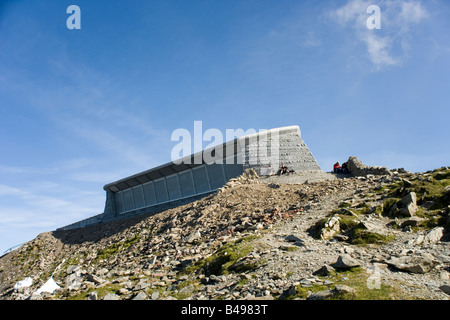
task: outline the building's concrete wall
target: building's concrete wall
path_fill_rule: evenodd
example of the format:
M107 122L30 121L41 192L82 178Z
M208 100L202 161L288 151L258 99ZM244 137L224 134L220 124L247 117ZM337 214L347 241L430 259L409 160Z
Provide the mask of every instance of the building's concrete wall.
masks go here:
M240 145L243 151L244 157L244 169L249 168L254 168L258 174L263 175L267 174L272 169L275 173L283 163L289 170L297 172L316 171L322 172L317 162L301 137L300 129L297 126L284 128L274 129L246 137L240 138Z
M181 170L174 170L173 163L168 164L140 174L135 175L105 186L106 194L106 200L104 213L70 225L61 229L71 229L129 217L141 214L157 212L180 203L193 200L210 193L223 186L227 181L240 175L246 168L254 168L260 176L276 172L282 163L290 170L297 172L312 171L322 171L303 140L298 126L274 129L240 137L233 142L229 142L214 148L222 158L216 159L215 163L205 163L190 167L175 167ZM151 180L148 173L156 171L160 172L158 178ZM165 170L172 174L160 174ZM204 150L200 156L204 155L209 150Z

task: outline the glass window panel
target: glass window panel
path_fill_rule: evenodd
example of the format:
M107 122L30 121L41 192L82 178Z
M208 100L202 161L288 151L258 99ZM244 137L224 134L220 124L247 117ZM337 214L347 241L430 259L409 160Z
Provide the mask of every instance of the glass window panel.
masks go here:
M169 196L170 200L178 199L182 197L181 192L180 186L179 184L178 177L176 174L171 176L166 177L167 188L169 193Z
M169 200L167 193L166 185L165 182L165 178L157 180L154 181L156 197L158 203L165 202Z
M122 191L119 191L114 194L114 195L116 210L117 213L119 214L125 211L123 202L123 198Z
M211 187L212 189L216 189L221 187L225 184L225 180L222 168L223 165L219 164L210 164L212 165L207 165L206 167L208 171L208 175L210 180Z
M191 169L183 172L179 173L179 179L183 197L190 196L195 194L195 191L192 177L191 173Z
M123 197L125 209L125 211L129 211L135 209L133 197L131 189L126 189L124 190L123 191Z
M132 188L133 196L136 209L139 208L145 207L145 203L144 198L142 185L138 185L138 186Z
M210 191L210 189L208 180L207 175L206 168L204 165L193 169L192 171L194 179L195 186L197 191L197 193L201 193L205 192Z
M228 181L229 180L237 177L243 173L243 164L237 164L237 155L235 155L232 163L229 163L232 161L228 161L232 159L227 159L225 167L226 180Z
M150 206L157 203L155 193L154 186L153 182L150 182L143 185L144 194L146 206Z

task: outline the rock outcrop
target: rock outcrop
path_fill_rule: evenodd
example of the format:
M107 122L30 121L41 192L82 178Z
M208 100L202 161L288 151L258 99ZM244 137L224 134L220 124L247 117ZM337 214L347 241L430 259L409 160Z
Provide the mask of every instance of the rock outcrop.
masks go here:
M373 175L385 175L392 176L392 172L386 167L376 166L368 166L363 164L358 158L354 156L350 156L347 162L347 165L350 172L352 174L355 176L366 176L370 174Z

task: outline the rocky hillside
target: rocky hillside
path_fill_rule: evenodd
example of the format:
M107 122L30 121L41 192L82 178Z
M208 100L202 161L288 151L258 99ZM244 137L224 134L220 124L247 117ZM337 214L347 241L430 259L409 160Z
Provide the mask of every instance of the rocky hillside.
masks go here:
M261 178L251 171L231 180L216 193L197 201L153 215L74 230L47 232L0 258L0 299L10 300L33 299L153 299L425 299L448 299L450 292L450 249L448 240L450 232L450 168L443 168L423 173L412 173L364 166L357 160L357 177L326 173L294 174Z

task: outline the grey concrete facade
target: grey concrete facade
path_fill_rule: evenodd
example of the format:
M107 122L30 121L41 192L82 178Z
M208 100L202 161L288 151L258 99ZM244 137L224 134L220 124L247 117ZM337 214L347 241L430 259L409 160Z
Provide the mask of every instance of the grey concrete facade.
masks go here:
M261 175L268 175L277 171L281 164L296 172L313 171L322 171L303 140L298 126L291 126L268 130L246 135L220 145L186 157L105 185L106 197L105 209L103 213L67 226L60 229L73 229L143 214L153 213L200 198L215 191L224 185L227 181L240 175L248 168L253 168Z

